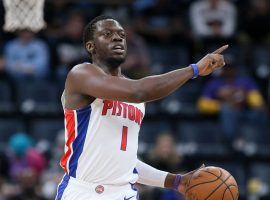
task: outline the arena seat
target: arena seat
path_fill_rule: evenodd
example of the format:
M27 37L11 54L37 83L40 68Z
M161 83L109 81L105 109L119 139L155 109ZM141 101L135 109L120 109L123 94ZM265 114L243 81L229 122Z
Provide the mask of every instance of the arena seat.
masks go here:
M261 181L267 186L269 186L270 184L270 175L269 171L270 167L270 164L266 162L255 162L251 164L250 171L250 177L248 178L253 178L257 179ZM269 189L267 195L269 198L270 193Z
M26 131L25 124L19 119L0 119L0 143L3 143L8 141L8 140L12 135L13 134L19 132L24 132Z
M149 144L153 144L155 142L155 138L161 133L166 131L170 131L171 129L169 122L162 120L153 120L149 121L143 121L140 131L139 136L140 139L139 140L140 142L144 142Z
M3 81L0 81L0 112L2 113L6 113L12 112L16 110L16 106L12 96L12 89L11 85L7 82Z
M219 126L216 122L212 121L193 122L190 121L186 122L182 122L177 125L177 138L181 144L187 144L192 143L196 145L197 149L195 153L203 155L224 155L227 153L227 149L225 145L221 142L223 142L223 136Z
M259 65L264 64L269 66L270 64L270 51L268 46L261 45L257 45L253 50L253 56L252 54L253 61L256 66L253 67L257 67Z
M149 48L151 54L152 62L152 66L155 68L152 70L156 73L162 73L167 72L171 70L173 70L182 66L187 66L189 62L189 55L188 50L184 47L174 46L170 46L162 47L164 46L150 45ZM155 69L156 65L160 65L160 69Z
M64 129L64 122L63 120L55 119L37 119L31 122L30 133L34 138L34 139L38 141L39 140L55 141L55 139L57 135L58 132Z
M240 129L240 133L243 139L248 143L255 145L255 149L254 154L257 155L262 156L266 156L266 157L270 156L270 147L269 149L270 141L270 136L269 132L270 128L269 125L266 127L258 126L250 124L242 124Z
M178 113L189 114L195 114L197 113L196 104L198 98L201 92L201 85L200 81L195 82L194 80L194 82L190 82L185 84L184 86L180 88L170 95L163 100L162 99L161 106L162 110L163 110L168 113L172 113L174 114Z
M58 90L57 85L52 82L46 81L34 81L36 82L28 81L24 81L22 82L18 82L17 87L17 100L19 105L22 112L27 113L31 112L44 113L51 113L58 112L61 110L60 97Z

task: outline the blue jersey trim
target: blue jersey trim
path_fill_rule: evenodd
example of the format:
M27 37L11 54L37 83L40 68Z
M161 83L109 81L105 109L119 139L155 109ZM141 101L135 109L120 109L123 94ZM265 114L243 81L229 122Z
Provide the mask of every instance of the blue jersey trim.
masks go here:
M56 198L55 200L61 200L62 198L62 196L65 190L68 185L68 184L70 177L68 175L64 175L63 179L59 186L58 187Z
M81 109L76 111L77 119L77 136L72 144L73 153L70 159L69 164L69 175L75 178L76 178L76 172L79 158L83 150L84 145L87 133L89 123L91 112L91 107L86 107L88 108Z

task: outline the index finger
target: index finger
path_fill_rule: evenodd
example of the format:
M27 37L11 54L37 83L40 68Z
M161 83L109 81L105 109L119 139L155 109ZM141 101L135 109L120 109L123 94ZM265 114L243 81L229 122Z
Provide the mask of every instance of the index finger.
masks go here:
M225 45L221 47L213 52L213 54L220 54L221 53L229 47L229 45Z

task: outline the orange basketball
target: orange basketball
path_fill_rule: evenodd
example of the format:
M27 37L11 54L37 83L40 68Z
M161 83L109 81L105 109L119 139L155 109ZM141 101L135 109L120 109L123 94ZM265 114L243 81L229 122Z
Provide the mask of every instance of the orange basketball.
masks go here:
M210 166L212 167L207 167L200 169L194 173L188 182L186 188L185 194L186 200L237 200L239 195L238 188L237 184L234 178L230 173L223 169L218 167L214 167Z

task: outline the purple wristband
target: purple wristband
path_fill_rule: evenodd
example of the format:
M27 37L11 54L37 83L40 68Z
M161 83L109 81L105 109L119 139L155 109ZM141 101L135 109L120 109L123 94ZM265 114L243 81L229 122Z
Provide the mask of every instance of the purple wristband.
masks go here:
M179 174L177 174L174 180L173 185L173 189L178 191L178 188L181 181L182 176Z

